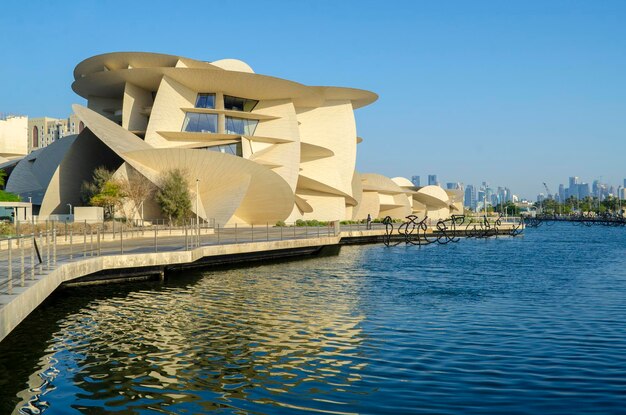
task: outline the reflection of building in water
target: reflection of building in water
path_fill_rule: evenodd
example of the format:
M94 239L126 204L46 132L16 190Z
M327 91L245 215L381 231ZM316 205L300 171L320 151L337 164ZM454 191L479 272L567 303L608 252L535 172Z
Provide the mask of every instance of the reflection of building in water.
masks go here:
M230 399L245 398L252 388L263 390L274 400L281 401L278 393L297 388L350 388L351 383L359 380L364 365L356 356L363 340L360 326L363 316L359 310L359 279L330 267L327 260L315 259L310 261L209 274L194 283L168 285L162 290L132 292L123 297L95 301L80 313L69 317L55 337L55 357L63 355L63 368L57 379L73 384L87 401L116 400L117 405L132 404L133 400L148 396L170 405L182 402L195 402L207 411L224 397ZM350 263L359 261L359 256L341 255L342 268L351 269ZM209 392L215 397L210 401L203 401Z

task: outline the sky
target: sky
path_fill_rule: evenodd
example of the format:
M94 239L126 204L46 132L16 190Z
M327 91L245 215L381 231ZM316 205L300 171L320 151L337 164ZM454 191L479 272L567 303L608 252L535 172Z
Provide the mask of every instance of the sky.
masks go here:
M358 134L365 140L358 146L357 169L362 172L377 172L391 177L420 175L424 184L428 174L437 174L440 182L507 186L517 195L533 199L546 182L553 193L571 175L590 183L596 179L618 186L626 176L626 0L422 1L302 1L114 1L100 0L28 1L4 0L0 17L0 113L61 117L69 116L71 103L85 103L71 89L75 64L93 55L118 51L146 51L179 55L202 60L234 58L247 62L257 73L281 77L309 85L347 86L377 92L379 100L355 112Z

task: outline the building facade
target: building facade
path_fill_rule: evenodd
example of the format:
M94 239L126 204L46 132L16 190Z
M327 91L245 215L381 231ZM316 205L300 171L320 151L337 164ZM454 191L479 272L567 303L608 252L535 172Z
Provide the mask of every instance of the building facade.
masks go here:
M27 132L28 118L24 116L14 116L10 115L0 117L0 162L5 162L11 159L24 156L28 153Z
M8 181L7 190L30 197L38 204L40 218L66 212L68 204L81 206L80 191L82 183L90 180L95 169L102 166L115 172L114 177L122 180L141 175L157 189L165 172L176 170L184 171L194 200L192 209L199 217L224 225L237 223L264 224L301 219L334 220L386 217L401 218L414 212L413 201L433 202L440 215L450 214L450 197L442 190L418 188L405 178L399 185L391 179L375 174L361 174L355 171L358 138L354 111L375 101L378 96L371 92L352 88L309 86L283 79L257 74L245 62L229 59L207 62L178 56L150 53L121 52L95 56L78 64L74 72L73 90L87 101L87 107L73 105L74 115L67 120L35 119L29 126L29 141L33 152L16 166ZM160 218L160 209L153 197L141 204L146 219Z
M75 114L71 114L68 118L61 119L48 117L28 118L28 152L45 147L55 141L66 136L78 134L81 132L84 125Z

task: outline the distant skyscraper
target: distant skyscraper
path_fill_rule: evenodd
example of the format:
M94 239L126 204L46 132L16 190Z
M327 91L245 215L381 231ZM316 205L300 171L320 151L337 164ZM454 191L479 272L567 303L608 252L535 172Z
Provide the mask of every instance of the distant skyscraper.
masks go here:
M411 179L412 184L416 187L420 187L420 176L412 176Z
M580 190L579 186L579 177L575 176L571 176L573 177L569 177L569 182L568 193L567 197L574 197L578 199L580 199L581 198L579 190Z
M592 193L594 196L599 197L601 192L600 193L600 188L601 184L600 184L599 180L594 180L592 183Z
M581 199L591 195L589 183L579 183L578 185L577 183L578 193L578 198Z
M484 209L485 193L486 192L482 189L477 192L476 210L477 208Z
M465 189L465 195L464 202L465 206L470 207L470 208L475 210L476 208L476 200L477 196L475 187L472 185L467 185Z
M450 182L446 183L446 189L449 190L454 190L461 189L461 183L457 182Z
M560 203L561 202L565 201L566 197L566 192L563 184L561 184L560 183L558 193Z
M626 188L626 178L624 179L623 180L623 187Z
M433 174L432 175L428 175L428 185L438 185L437 176L438 175Z

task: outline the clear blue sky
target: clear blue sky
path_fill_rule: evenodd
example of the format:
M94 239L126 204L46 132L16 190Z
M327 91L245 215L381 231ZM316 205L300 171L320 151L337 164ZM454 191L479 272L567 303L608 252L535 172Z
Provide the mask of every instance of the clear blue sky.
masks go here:
M396 176L438 174L440 182L457 181L510 186L514 192L531 198L542 190L543 180L554 190L572 174L590 182L597 178L618 185L626 175L626 0L548 1L362 1L122 1L4 1L0 14L1 62L0 111L35 116L67 116L72 103L83 101L71 91L72 71L77 63L92 55L115 51L148 51L175 54L205 60L237 58L248 62L257 73L272 75L312 85L335 85L369 89L381 95L377 103L357 111L358 134L366 140L359 145L358 170Z

